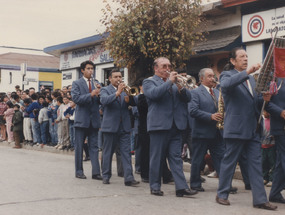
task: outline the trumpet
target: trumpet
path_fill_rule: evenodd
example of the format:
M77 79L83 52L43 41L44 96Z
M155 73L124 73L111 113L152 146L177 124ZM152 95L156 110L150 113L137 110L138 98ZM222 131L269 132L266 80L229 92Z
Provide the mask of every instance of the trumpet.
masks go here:
M101 87L101 85L98 80L95 79L92 73L91 77L92 83L93 81L94 89L95 89L99 88L97 86L98 83ZM101 88L100 86L99 90Z
M196 84L196 80L195 77L188 75L185 77L181 75L180 76L178 73L177 78L176 84L181 85L179 86L184 87L191 90L191 89L195 89ZM172 72L166 71L169 74Z
M139 94L139 92L138 88L133 86L134 87L131 87L125 84L125 86L123 90L128 96L135 96ZM122 82L118 82L118 86L120 83L124 83Z

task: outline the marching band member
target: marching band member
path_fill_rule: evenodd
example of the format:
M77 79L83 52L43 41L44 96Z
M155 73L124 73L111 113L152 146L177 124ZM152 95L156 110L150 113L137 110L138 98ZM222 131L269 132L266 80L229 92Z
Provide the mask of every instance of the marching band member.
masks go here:
M213 160L214 166L219 176L220 164L223 157L224 151L224 147L222 137L220 131L216 126L217 122L223 120L223 116L219 113L217 113L218 107L218 98L219 92L217 89L213 88L215 84L215 78L213 70L209 68L205 68L200 70L199 77L201 84L199 87L191 91L192 99L189 106L189 110L190 114L194 119L192 130L193 146L191 170L190 186L192 190L196 190L202 192L205 190L201 185L200 172L200 168L205 155L208 149L210 149L210 153Z
M92 61L84 61L80 66L83 77L77 80L72 83L72 88L71 93L73 101L77 104L75 111L74 127L75 129L75 162L76 178L86 179L86 176L84 175L82 162L84 141L88 136L88 142L90 158L92 166L92 178L96 180L102 180L100 172L99 158L98 137L98 131L100 127L99 102L100 84L94 85L93 81L90 80L94 71L94 65Z
M177 72L172 72L169 74L172 68L169 60L164 57L159 57L154 62L154 76L143 81L143 85L144 93L147 99L148 104L147 127L150 137L150 170L149 178L151 194L161 196L164 194L161 190L161 180L162 162L167 157L173 176L176 188L176 197L182 197L185 195L193 195L198 192L190 190L187 184L183 171L183 165L181 157L181 130L185 129L187 124L187 104L192 96L187 93L185 88L178 87L175 83L177 79Z
M258 104L261 103L255 91L255 83L254 79L250 74L255 72L260 68L260 64L256 64L248 68L248 59L247 54L243 48L236 48L231 51L229 67L221 73L220 80L225 107L224 131L223 135L226 146L225 154L220 167L219 185L216 198L217 203L224 205L230 205L228 197L234 172L236 167L237 162L244 149L247 157L248 173L252 191L253 201L253 206L259 208L270 210L274 210L278 207L272 205L268 202L263 182L261 154L261 147L260 136L256 131L258 116L259 116L257 108Z
M275 143L277 151L277 156L275 168L274 172L273 177L272 187L270 192L269 199L272 202L285 203L285 200L281 193L285 186L285 129L285 84L283 83L277 95L272 96L271 100L268 104L266 108L271 114L270 125L271 129L270 130L271 135L273 135L275 139ZM279 79L278 86L282 83Z
M130 139L131 125L130 116L128 108L129 105L135 105L134 101L131 97L127 96L124 91L125 85L122 81L122 75L120 71L116 69L114 69L110 72L109 77L110 85L101 89L100 98L101 103L104 107L104 111L102 123L101 130L103 134L103 162L102 166L103 184L108 184L112 174L111 169L112 157L117 145L118 145L121 155L122 162L124 173L125 186L135 186L140 183L134 179L132 166L131 155L131 148Z

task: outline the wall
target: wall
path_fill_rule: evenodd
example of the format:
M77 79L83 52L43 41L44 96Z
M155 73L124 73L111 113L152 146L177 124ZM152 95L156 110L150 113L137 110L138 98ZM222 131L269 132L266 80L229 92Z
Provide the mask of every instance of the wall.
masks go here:
M61 89L62 86L61 85L62 74L61 73L45 72L40 72L38 75L38 80L41 81L48 81L53 82L53 89Z

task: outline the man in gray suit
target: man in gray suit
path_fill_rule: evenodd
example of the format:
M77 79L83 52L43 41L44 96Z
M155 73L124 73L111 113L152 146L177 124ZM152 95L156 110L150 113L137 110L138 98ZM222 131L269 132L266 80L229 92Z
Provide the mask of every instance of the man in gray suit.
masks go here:
M200 168L205 155L209 148L211 155L215 169L219 176L220 164L223 157L224 151L224 146L222 141L222 137L220 131L216 126L217 122L223 120L223 116L219 113L217 113L218 107L218 101L219 91L213 87L215 86L215 78L213 70L209 68L205 68L200 70L199 75L201 85L197 88L191 91L192 99L189 106L189 111L192 118L193 116L192 136L193 140L192 141L193 147L191 169L191 176L190 181L191 189L202 192L205 190L201 185L200 172Z
M277 95L272 96L271 100L268 104L266 108L271 114L270 125L270 132L274 137L277 150L277 157L275 169L273 175L273 180L272 187L270 192L269 199L272 202L276 202L285 204L285 200L281 193L285 186L285 84L278 80L278 86L282 85Z
M94 65L92 61L86 61L80 64L81 71L84 75L80 79L73 82L72 87L71 93L73 101L77 104L75 111L74 128L75 126L75 171L76 177L82 179L86 179L86 176L84 175L82 162L83 152L83 144L87 136L88 138L88 145L90 158L92 166L92 178L96 180L102 180L100 172L100 168L98 154L99 150L98 145L98 131L100 127L99 100L99 95L101 86L98 81L93 82L92 77L94 70Z
M143 85L144 93L147 99L148 104L147 129L150 135L150 165L149 178L151 194L161 196L164 194L161 190L161 180L162 162L167 156L172 173L176 188L176 196L181 197L196 194L197 192L189 189L183 171L183 165L181 157L181 131L185 129L187 124L187 104L190 100L191 96L189 91L175 84L177 80L177 72L171 72L172 68L169 60L164 57L159 57L154 62L153 68L155 73L153 77L144 80Z
M136 105L132 97L127 96L124 91L125 85L122 81L122 75L120 71L114 68L109 75L109 80L111 84L106 87L102 88L100 95L100 100L104 108L102 124L101 130L103 134L104 143L103 144L103 162L102 166L103 184L108 184L112 174L111 171L112 157L117 145L118 145L121 155L122 162L124 173L124 180L126 186L135 186L139 183L134 179L131 160L131 146L130 139L131 125L130 116L128 108L129 105Z
M263 183L262 167L261 160L261 148L260 135L256 131L259 112L257 108L262 105L262 97L257 95L255 91L255 83L254 79L250 74L255 72L260 68L260 64L253 65L247 69L247 55L244 49L240 48L234 48L230 55L230 63L220 76L220 80L225 107L224 131L223 135L226 146L225 154L220 167L219 184L216 199L217 203L224 205L230 205L228 197L234 172L236 167L237 162L243 150L246 153L249 179L252 191L253 201L253 206L259 208L270 210L274 210L278 207L272 205L268 202Z

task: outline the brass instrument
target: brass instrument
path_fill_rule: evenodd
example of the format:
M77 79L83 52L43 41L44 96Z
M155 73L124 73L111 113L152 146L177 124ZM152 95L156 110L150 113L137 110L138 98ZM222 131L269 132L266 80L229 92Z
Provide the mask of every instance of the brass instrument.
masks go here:
M95 89L99 88L97 86L98 83L101 87L101 83L100 85L99 81L97 81L94 77L92 73L91 77L92 83L93 81L94 89Z
M139 92L138 88L133 86L134 87L131 87L125 84L125 86L123 90L128 96L135 96L139 94ZM123 82L118 82L118 84L122 83Z
M220 86L219 92L218 105L218 109L217 113L220 113L222 115L223 119L222 121L218 121L216 125L217 128L221 130L222 129L224 128L224 116L225 112L224 107L224 101L222 95L221 88Z
M177 80L176 84L181 85L179 86L184 87L188 89L195 89L196 85L196 81L195 77L188 75L185 77L181 75L178 74L177 76ZM172 72L166 71L169 74Z

